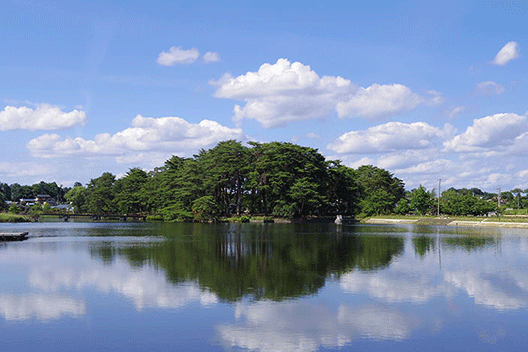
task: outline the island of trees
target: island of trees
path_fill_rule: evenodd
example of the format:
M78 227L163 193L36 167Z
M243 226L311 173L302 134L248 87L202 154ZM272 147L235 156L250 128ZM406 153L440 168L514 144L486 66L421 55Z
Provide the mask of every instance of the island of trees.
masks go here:
M54 212L53 208L47 203L24 207L16 203L21 199L30 199L42 194L53 196L57 202L70 204L76 213L99 214L143 214L155 219L170 221L208 221L231 216L246 217L258 215L280 217L333 216L340 214L347 216L362 216L386 214L434 214L438 211L436 195L422 186L406 192L404 182L386 170L370 165L362 166L356 169L345 166L338 160L328 160L315 149L284 142L259 143L249 142L247 147L236 140L222 141L209 150L200 150L198 154L188 158L173 156L163 165L147 172L140 168L131 168L124 177L118 178L107 171L84 186L77 182L73 188L64 188L54 183L41 182L30 186L0 183L0 210L16 213L36 214ZM447 215L484 215L497 211L498 195L484 192L479 189L455 189L451 188L441 193L440 212ZM517 189L500 194L502 202L513 208L522 208L527 206L527 198L522 196L523 190Z

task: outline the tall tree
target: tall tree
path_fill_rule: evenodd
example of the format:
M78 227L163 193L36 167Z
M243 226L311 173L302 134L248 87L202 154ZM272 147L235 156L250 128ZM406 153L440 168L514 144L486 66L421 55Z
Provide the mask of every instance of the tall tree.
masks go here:
M243 193L245 189L245 185L249 172L249 152L247 147L242 146L242 144L234 140L229 140L218 143L214 148L207 151L202 150L198 156L198 160L203 166L205 172L204 176L204 185L212 194L217 205L222 207L222 212L226 215L231 212L231 205L235 205L237 216L241 213Z
M85 188L81 186L78 186L73 188L66 193L64 197L66 201L73 205L75 213L82 213L87 210L87 206L86 202L87 192Z
M361 201L360 200L361 211L368 214L384 214L392 212L401 198L403 198L405 193L403 181L394 176L386 170L370 165L365 165L358 168L356 172L359 185Z
M113 188L115 181L115 177L112 173L105 172L99 177L91 180L87 187L87 210L91 213L99 214L104 213L113 213L117 210L115 205Z
M140 213L144 211L148 196L144 190L144 187L148 180L148 176L146 172L139 168L133 168L128 171L126 176L116 181L114 187L115 199L119 212L124 213Z
M413 210L417 211L420 215L424 215L430 212L434 202L434 198L432 193L428 191L421 185L411 193L411 200L410 205Z

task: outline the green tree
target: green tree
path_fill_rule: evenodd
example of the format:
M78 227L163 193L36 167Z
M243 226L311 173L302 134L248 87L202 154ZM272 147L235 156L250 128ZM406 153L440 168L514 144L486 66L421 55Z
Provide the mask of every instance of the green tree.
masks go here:
M13 200L12 197L11 187L6 183L0 183L0 193L4 193L3 194L5 198L5 201L11 201Z
M85 188L81 186L77 186L69 190L64 196L67 202L74 206L74 212L79 213L86 212L87 208L86 200L87 192Z
M3 192L1 190L0 192L0 210L4 210L7 209L6 197L5 197Z
M120 213L140 213L144 211L148 196L144 188L148 180L148 176L146 172L139 168L133 168L128 171L126 176L116 181L114 186L115 200Z
M405 193L403 181L395 177L389 171L370 165L365 165L358 168L356 172L360 193L360 203L361 211L367 214L387 214L393 211L400 199L404 197Z
M197 160L202 164L204 172L204 187L208 190L208 194L212 194L217 205L221 208L223 213L227 215L231 212L231 205L235 206L237 215L240 215L242 207L242 200L246 181L250 170L249 159L249 150L240 143L234 140L219 142L215 147L207 151L201 150Z
M16 204L12 204L9 208L8 212L11 213L16 214L21 212L21 210Z
M357 211L359 206L358 201L359 191L356 173L354 169L341 165L339 161L327 161L327 172L328 174L327 183L325 187L327 191L326 194L330 210L338 214L355 214Z
M520 209L521 207L521 193L525 193L520 188L516 188L511 191L511 192L516 194L515 199L516 204L515 204L517 209Z
M195 220L202 221L216 220L217 211L216 210L217 206L212 196L204 196L197 199L193 202L192 210L195 216Z
M52 211L52 209L49 203L47 202L45 202L42 206L42 210L44 214L50 214Z
M251 208L255 211L268 215L272 211L276 214L290 212L292 203L296 201L292 199L291 187L300 179L304 179L309 183L317 185L315 191L317 195L318 208L324 209L327 205L326 192L325 186L328 182L327 164L324 157L316 149L303 147L290 143L271 142L263 144L257 143L248 143L252 146L250 150L253 168L249 175L248 185L249 189Z
M88 212L96 214L108 213L112 213L116 212L116 208L114 200L114 195L113 188L115 181L115 177L112 173L105 172L99 177L91 180L86 189L87 208Z
M406 198L402 198L398 203L395 209L394 210L395 213L402 215L408 214L411 210L411 206L410 206L408 201Z
M432 207L434 203L434 198L432 193L427 191L421 184L417 189L413 190L411 196L410 207L421 215L424 215L430 212Z
M34 195L31 187L26 185L22 186L17 183L13 183L15 184L10 185L11 191L11 197L12 201L17 201L20 199L26 199L35 198L35 193Z

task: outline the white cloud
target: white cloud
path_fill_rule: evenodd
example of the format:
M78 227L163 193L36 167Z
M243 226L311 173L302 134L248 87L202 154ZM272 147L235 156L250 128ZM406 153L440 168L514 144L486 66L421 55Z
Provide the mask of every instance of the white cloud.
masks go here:
M504 86L493 81L484 81L486 82L481 82L477 84L475 92L475 94L486 95L498 95L502 94L506 91L505 90Z
M370 118L378 118L390 116L412 109L418 105L424 103L436 104L442 101L440 93L432 91L428 92L432 97L426 98L414 93L407 87L399 84L385 85L374 84L366 88L358 87L349 80L338 76L325 76L321 77L307 65L297 62L290 63L288 59L280 59L274 64L264 63L257 72L251 72L235 77L225 74L219 81L211 81L210 84L220 86L215 93L215 97L241 100L245 101L245 106L235 105L234 112L234 120L239 121L245 118L257 119L265 128L283 126L287 123L312 119L323 118L335 111L341 118L359 116Z
M220 55L216 52L206 52L203 56L203 61L206 63L216 62L220 62L221 60Z
M194 48L186 50L181 47L172 46L168 52L161 52L158 57L157 63L163 66L173 66L176 64L189 64L195 62L199 57L199 53L198 49Z
M358 92L348 100L339 102L336 107L339 117L357 116L361 116L374 119L389 116L395 115L404 111L413 109L418 105L424 102L424 98L414 93L406 86L400 84L384 85L374 84L367 88L359 88Z
M31 176L42 175L46 175L56 170L47 164L43 164L32 162L0 162L0 175L5 176L12 177Z
M457 117L458 115L466 110L466 107L464 106L457 106L447 112L447 116L449 119L453 119Z
M322 306L308 304L301 301L271 302L261 301L249 305L237 303L235 310L235 319L244 321L233 324L222 324L217 326L217 330L226 347L238 347L250 350L261 351L316 351L322 348L345 347L355 339L366 336L372 339L401 340L409 336L419 325L419 319L412 314L387 306L379 304L372 304L361 306L339 305L336 313Z
M74 317L86 314L86 306L85 302L68 297L51 295L37 294L21 295L23 296L8 294L0 295L0 314L8 321L14 321L27 320L34 317L41 321L48 321L54 319L58 319L65 315Z
M511 113L501 113L474 120L473 125L468 127L465 132L444 143L446 150L460 152L476 152L498 147L512 145L517 137L523 134L522 133L527 131L527 117Z
M527 277L525 273L507 271L506 276L504 272L487 272L455 271L457 272L446 273L445 280L450 283L465 290L469 296L475 298L475 303L495 308L501 310L511 310L528 307L528 291L526 286L523 286L526 281Z
M492 62L493 64L502 66L506 64L512 60L517 59L520 55L520 48L517 42L511 41L506 44L497 54L495 58Z
M371 127L363 131L353 131L343 134L339 138L328 145L329 149L340 154L349 153L360 153L364 154L385 152L399 150L419 149L430 148L435 139L443 140L449 138L453 134L454 129L451 125L447 124L441 129L430 125L424 122L417 122L409 124L400 122L390 122L388 123Z
M391 153L382 155L377 161L377 166L388 170L400 169L405 168L427 161L431 159L432 155L437 155L438 151L435 149L421 149L419 150L409 150Z
M80 137L74 138L69 137L63 138L56 134L46 134L31 140L27 145L33 156L42 157L56 157L78 155L87 157L104 155L117 157L120 162L148 159L155 155L163 154L165 159L172 154L185 154L194 152L202 148L212 147L220 141L231 139L244 139L241 129L232 129L210 120L203 120L197 124L192 124L181 118L175 117L150 118L138 115L132 122L132 127L111 135L107 133L97 134L93 140L86 140Z
M79 125L84 125L86 122L86 114L84 111L74 110L70 112L63 112L60 107L47 104L37 104L35 109L24 106L21 107L7 106L0 113L0 131L15 130L23 129L30 130L53 130L64 129Z
M161 308L178 308L193 302L199 301L204 306L209 306L217 303L218 299L216 295L207 290L202 290L195 282L176 286L167 281L164 275L150 266L146 266L139 268L133 268L125 260L117 260L113 264L112 270L108 271L103 263L91 263L82 267L65 267L56 262L38 267L30 272L28 279L31 286L49 291L58 291L62 288L82 290L87 287L95 287L101 292L117 292L131 301L138 311L148 307Z

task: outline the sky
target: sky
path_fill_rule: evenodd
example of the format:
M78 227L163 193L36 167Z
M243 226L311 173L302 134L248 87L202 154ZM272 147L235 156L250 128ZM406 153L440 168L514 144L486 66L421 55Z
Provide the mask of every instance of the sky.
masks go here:
M421 185L428 189L449 188L478 188L491 192L528 187L528 54L528 1L445 1L432 3L420 1L317 2L185 1L3 1L0 13L0 182L30 184L45 181L71 187L76 181L84 184L108 171L120 177L135 166L151 171L173 155L189 157L224 140L268 142L281 141L316 148L329 160L340 160L347 166L373 165L387 170L404 181L408 191Z

